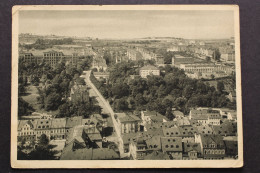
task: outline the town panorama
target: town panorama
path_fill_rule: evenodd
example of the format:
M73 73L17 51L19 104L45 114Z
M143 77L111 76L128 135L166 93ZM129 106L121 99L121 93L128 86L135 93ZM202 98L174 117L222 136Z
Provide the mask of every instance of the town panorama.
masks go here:
M149 37L134 39L105 39L89 37L75 37L21 33L19 37L18 98L18 141L17 156L18 160L156 160L208 160L237 159L238 155L237 126L234 38L220 39L188 39L172 37Z

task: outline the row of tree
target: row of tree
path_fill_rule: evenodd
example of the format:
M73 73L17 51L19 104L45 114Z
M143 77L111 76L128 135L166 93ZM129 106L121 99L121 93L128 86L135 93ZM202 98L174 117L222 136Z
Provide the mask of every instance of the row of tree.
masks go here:
M168 65L161 69L161 76L150 76L146 79L139 77L135 77L134 79L130 79L130 75L133 75L136 71L134 63L126 63L122 62L115 65L110 70L110 75L107 84L101 81L93 80L93 82L102 93L104 97L108 99L110 103L116 111L152 110L156 111L164 115L172 116L170 113L173 108L177 108L185 113L189 112L190 108L199 107L228 107L233 108L232 104L223 92L223 83L219 84L217 89L214 87L200 80L188 78L182 70Z

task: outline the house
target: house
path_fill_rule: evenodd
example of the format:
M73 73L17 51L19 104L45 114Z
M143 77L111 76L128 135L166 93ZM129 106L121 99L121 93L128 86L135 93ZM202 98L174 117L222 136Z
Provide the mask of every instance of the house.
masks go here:
M196 120L197 122L202 124L204 125L208 124L208 119L207 110L198 110L192 109L191 111L190 109L189 117L190 121L192 118L192 120Z
M226 153L226 155L227 157L236 158L238 157L238 141L236 140L224 140L225 147Z
M191 119L195 120L203 125L211 124L215 124L216 125L220 124L221 116L220 117L220 112L218 110L208 109L202 109L198 108L200 109L191 109L189 115L189 119Z
M154 151L158 151L162 149L161 142L161 136L159 135L155 135L151 136L151 138L147 138L145 141L147 146L147 152L150 153Z
M138 134L134 133L126 133L122 135L123 144L124 146L123 145L124 151L124 153L128 153L129 152L129 148L130 142L133 140L131 139L137 138Z
M74 116L76 117L71 117L66 119L66 133L68 133L70 129L71 129L75 126L81 125L82 123L82 116Z
M163 136L166 137L180 137L181 135L181 133L178 127L176 125L175 127L167 128L163 128Z
M213 135L215 134L210 135L206 135L198 134L199 135L195 135L195 143L199 143L201 147L203 158L204 159L209 160L213 160L224 159L225 155L225 145L223 139L223 137L219 135Z
M34 131L34 130L36 126L36 121L32 120L18 120L18 141L22 141L24 140L30 142L28 141L34 140L32 141L36 140L36 135Z
M51 127L51 132L50 139L65 139L66 129L66 118L54 118L56 119L52 119L51 122L50 129Z
M168 119L164 116L157 112L153 111L142 111L141 113L142 125L145 126L148 124L157 123L163 123L168 121ZM143 130L147 130L146 128Z
M222 119L221 115L217 113L218 114L209 114L208 117L208 124L213 125L220 125L221 119Z
M198 131L196 127L190 126L180 126L179 128L178 126L180 133L181 138L182 136L182 142L188 142L186 143L190 142L194 142L194 135L199 133L198 132Z
M144 158L146 155L147 154L146 151L147 146L145 140L141 137L136 137L138 138L133 138L130 143L129 148L130 156L135 160L144 160Z
M161 137L161 141L162 149L163 152L168 154L169 155L171 160L182 160L182 138L180 137Z
M118 153L112 149L106 148L94 148L96 149L90 148L84 148L76 149L74 148L72 143L65 147L61 155L60 160L116 160L120 159L119 153Z
M198 130L198 134L213 134L213 129L208 125L199 125L201 126L196 126L197 130Z
M143 78L147 78L148 75L151 75L160 76L160 69L156 67L151 65L146 65L148 66L145 66L141 68L140 67L139 75Z
M179 55L174 55L176 56L172 57L172 65L178 67L181 65L179 64L190 64L194 63L194 58L190 57L186 57Z
M202 157L201 148L199 143L183 143L183 160L195 160L202 159Z
M117 116L117 121L122 134L125 133L137 132L140 131L140 127L141 119L138 117L134 115L130 114L129 115L124 113L116 113L115 116Z
M36 120L35 132L37 140L42 134L45 134L50 140L51 134L51 123L52 123L51 119L36 119L35 122Z
M92 116L91 114L89 118L86 118L82 119L82 125L91 127L95 127L99 128L100 132L103 128L106 128L108 124L107 119L103 118L100 114L93 114Z
M235 121L231 121L227 120L225 121L220 125L218 125L212 126L213 132L214 134L224 136L236 136L237 134L237 123Z

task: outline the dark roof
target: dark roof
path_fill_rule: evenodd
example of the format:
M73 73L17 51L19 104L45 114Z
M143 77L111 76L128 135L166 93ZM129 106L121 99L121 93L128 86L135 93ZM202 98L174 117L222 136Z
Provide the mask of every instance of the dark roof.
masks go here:
M60 158L60 160L105 160L118 159L120 158L119 154L112 149L104 148L98 148L94 149L90 148L91 149L86 148L73 150L73 144L70 144L64 148Z
M144 155L144 160L170 160L169 155L166 153L164 153L160 151L153 151L153 152L145 156Z
M213 133L217 135L228 136L235 136L237 133L237 123L236 123L232 121L225 121L220 125L216 126L212 126L213 132Z
M66 127L67 128L73 128L75 126L83 124L82 123L82 116L75 116L77 117L73 117L67 118Z
M173 127L169 128L163 128L163 135L166 137L174 137L181 136L181 133L178 127Z
M51 124L51 128L65 128L66 126L66 118L54 118L53 120L52 118Z
M187 153L191 151L195 151L199 153L201 153L201 149L200 144L196 143L184 143L183 146L184 148L183 149L184 153Z
M162 151L167 152L165 151L181 152L182 150L182 138L180 137L161 137L162 149Z
M126 122L132 122L141 121L141 119L134 115L126 115L124 116L120 116L119 119L121 123Z
M179 136L186 137L193 137L196 132L198 135L198 131L196 127L192 126L180 126L179 128L181 135Z
M201 133L201 137L202 145L204 148L208 148L210 147L209 145L213 143L216 144L217 148L224 148L224 146L223 137L219 135L202 135Z
M161 136L152 136L151 138L146 140L146 143L148 150L161 150Z

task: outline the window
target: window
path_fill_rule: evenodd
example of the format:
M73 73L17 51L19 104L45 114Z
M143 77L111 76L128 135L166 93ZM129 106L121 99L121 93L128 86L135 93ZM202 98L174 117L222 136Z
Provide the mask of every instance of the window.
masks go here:
M171 145L171 148L173 148L173 145Z
M176 145L176 148L179 148L179 145Z
M167 145L164 147L168 148L170 146Z
M170 142L170 139L168 139L168 142Z

